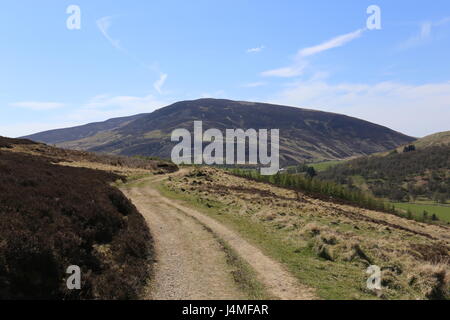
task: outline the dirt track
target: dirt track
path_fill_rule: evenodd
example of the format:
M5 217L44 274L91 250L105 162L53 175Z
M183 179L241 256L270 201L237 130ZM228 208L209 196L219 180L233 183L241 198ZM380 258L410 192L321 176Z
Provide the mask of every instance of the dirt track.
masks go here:
M147 178L135 183L133 187L126 187L122 190L132 201L145 218L154 237L157 261L153 283L149 285L147 298L154 299L246 299L245 294L238 289L238 285L233 280L230 267L226 262L225 252L213 234L205 229L205 226L217 236L223 240L244 260L255 270L258 280L265 286L267 291L271 296L281 299L315 299L313 290L302 285L277 262L264 255L259 249L240 237L237 233L206 215L184 205L180 202L169 199L161 195L154 187L157 182L165 178ZM183 174L185 170L175 174Z

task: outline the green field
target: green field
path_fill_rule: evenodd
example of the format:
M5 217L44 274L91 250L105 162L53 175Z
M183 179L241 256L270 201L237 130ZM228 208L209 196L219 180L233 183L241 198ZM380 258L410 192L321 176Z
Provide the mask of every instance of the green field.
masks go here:
M327 161L309 164L307 165L312 167L318 172L324 171L329 168L343 162L344 160L335 160L331 161Z
M427 204L405 203L393 203L396 208L402 209L406 211L409 209L415 217L422 218L424 213L422 212L427 211L430 218L434 214L442 221L450 222L450 206L445 206L433 204Z

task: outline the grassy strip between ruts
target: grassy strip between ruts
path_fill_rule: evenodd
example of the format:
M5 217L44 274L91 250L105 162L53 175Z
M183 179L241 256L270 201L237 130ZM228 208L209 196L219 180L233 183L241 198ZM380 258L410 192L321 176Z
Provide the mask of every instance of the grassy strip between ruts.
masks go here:
M183 201L187 205L196 209L212 217L236 231L247 240L258 247L267 255L285 265L292 274L302 283L316 289L319 297L325 299L378 299L373 294L365 289L367 276L360 266L337 263L318 258L311 248L302 244L297 245L291 241L284 240L283 233L268 227L257 221L233 213L233 209L219 202L208 201L207 203L198 198L168 189L162 182L156 187L163 195L169 198Z
M232 272L233 278L240 288L247 295L250 300L257 300L274 299L267 291L263 285L257 280L257 276L255 272L252 267L237 254L235 250L230 247L223 239L217 238L217 240L222 247L225 253L227 259L227 263L235 269Z
M199 221L198 219L191 217L204 227L206 231L210 232L222 248L225 254L227 260L227 264L233 268L232 274L235 282L250 300L260 300L273 299L262 284L257 279L257 275L251 266L238 255L236 251L232 248L210 228Z
M257 275L250 265L245 261L222 239L211 229L194 217L189 216L202 226L206 231L210 232L219 244L225 254L227 264L234 270L231 272L233 279L239 287L250 300L265 300L274 298L267 292L265 288L257 279ZM153 176L149 174L144 176L131 178L127 179L127 183L121 185L124 187L143 186L150 182L144 178L149 178ZM182 211L177 209L180 213L184 214Z

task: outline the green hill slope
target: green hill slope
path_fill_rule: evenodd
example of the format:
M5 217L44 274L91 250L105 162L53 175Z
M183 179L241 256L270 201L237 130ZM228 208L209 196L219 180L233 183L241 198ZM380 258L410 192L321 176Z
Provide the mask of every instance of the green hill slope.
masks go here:
M378 197L388 198L394 201L414 201L421 199L433 200L445 203L450 197L450 145L438 145L419 149L411 152L391 153L385 156L375 156L363 157L339 164L319 173L319 178L330 180L363 190L368 190Z

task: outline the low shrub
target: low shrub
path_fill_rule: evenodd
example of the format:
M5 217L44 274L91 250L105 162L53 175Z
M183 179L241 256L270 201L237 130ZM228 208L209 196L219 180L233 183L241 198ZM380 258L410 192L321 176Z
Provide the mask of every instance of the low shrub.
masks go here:
M153 255L151 238L145 220L121 192L108 184L122 177L110 173L82 168L76 168L52 164L50 159L7 151L0 151L0 299L125 299L138 297L149 276L149 262ZM78 265L81 269L81 290L68 290L66 286L66 268L71 265ZM109 248L100 252L99 247Z

